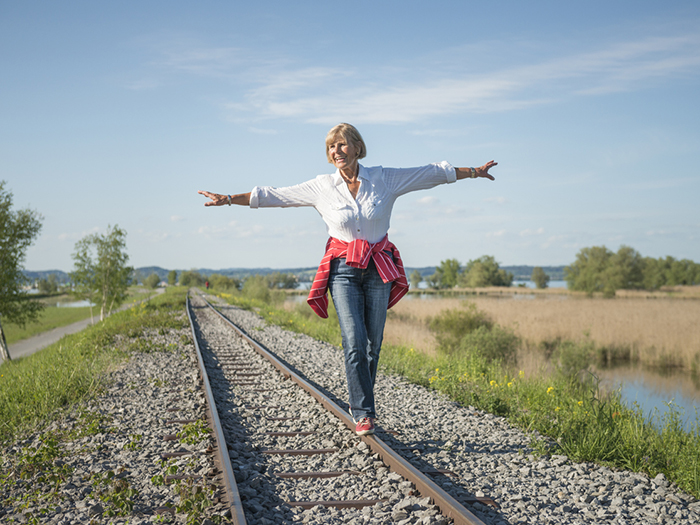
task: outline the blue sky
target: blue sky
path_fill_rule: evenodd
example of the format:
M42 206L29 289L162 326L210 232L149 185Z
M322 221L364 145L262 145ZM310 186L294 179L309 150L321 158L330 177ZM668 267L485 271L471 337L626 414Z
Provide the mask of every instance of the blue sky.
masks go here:
M447 258L467 260L491 254L502 264L558 265L571 263L582 246L604 245L614 250L625 243L646 256L700 259L700 102L700 2L547 2L234 2L30 2L0 2L0 177L14 194L15 207L37 209L44 217L42 233L26 255L27 270L71 269L74 244L83 236L116 224L126 230L131 265L173 268L296 267L317 265L326 242L325 227L314 209L254 210L239 207L205 208L199 188L222 193L246 192L256 185L284 186L334 171L324 158L324 134L342 120L357 125L369 146L364 164L404 167L446 160L461 167L497 160L496 181L468 180L401 197L394 208L390 238L398 245L407 266L431 266Z

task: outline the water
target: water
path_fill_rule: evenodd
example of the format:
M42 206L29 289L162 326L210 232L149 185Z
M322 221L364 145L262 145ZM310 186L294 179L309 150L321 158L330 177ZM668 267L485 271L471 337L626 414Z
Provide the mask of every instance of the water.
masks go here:
M535 283L529 280L528 281L514 280L511 286L517 287L521 285L527 288L536 288ZM562 280L553 280L548 283L548 288L567 288L567 282Z
M663 373L632 365L626 365L597 371L596 373L601 380L601 385L604 389L611 390L619 389L623 401L630 406L638 406L645 416L661 416L669 411L669 402L681 409L685 430L691 430L697 421L696 412L700 407L700 384L689 373L678 370L667 371Z
M57 302L56 305L58 307L87 307L94 306L96 305L90 303L90 301L86 300L80 300L82 301L61 302Z

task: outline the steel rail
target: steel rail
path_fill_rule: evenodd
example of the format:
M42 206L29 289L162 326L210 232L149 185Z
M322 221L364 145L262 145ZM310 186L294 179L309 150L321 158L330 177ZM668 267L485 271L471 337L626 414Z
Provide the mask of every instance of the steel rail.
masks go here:
M246 525L246 519L240 496L237 487L221 423L216 407L215 401L197 337L190 307L189 295L186 302L186 308L198 360L207 403L207 409L211 422L216 443L216 454L218 462L221 468L224 485L225 495L231 514L231 521L236 525Z
M433 503L438 506L443 515L454 520L454 525L486 525L482 521L425 475L414 467L382 440L375 435L357 436L369 446L373 453L378 454L382 460L390 469L413 483L423 497L430 497ZM262 345L249 336L220 312L200 294L200 298L244 339L251 345L258 354L264 357L285 377L291 379L318 401L328 410L341 420L349 429L355 432L355 424L347 412L341 408L318 389L290 369Z

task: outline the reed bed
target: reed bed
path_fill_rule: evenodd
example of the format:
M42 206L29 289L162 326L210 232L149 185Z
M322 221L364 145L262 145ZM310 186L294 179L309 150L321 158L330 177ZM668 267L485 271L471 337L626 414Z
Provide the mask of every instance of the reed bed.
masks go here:
M511 328L521 337L527 347L541 348L556 341L565 340L579 342L588 340L615 359L635 361L648 366L680 367L697 372L700 367L700 301L675 299L664 297L649 299L632 296L611 299L593 298L558 293L549 294L472 295L467 299L489 315L499 325ZM385 332L385 343L418 348L433 355L437 345L427 326L428 319L446 309L462 308L465 299L410 296L400 302L390 311ZM538 359L534 356L521 355L519 359Z

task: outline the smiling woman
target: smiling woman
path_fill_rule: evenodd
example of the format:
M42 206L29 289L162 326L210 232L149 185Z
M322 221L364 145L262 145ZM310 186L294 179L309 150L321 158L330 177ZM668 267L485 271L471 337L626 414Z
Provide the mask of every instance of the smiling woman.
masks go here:
M373 434L375 414L374 386L387 312L409 289L398 248L387 239L391 213L395 201L401 195L466 178L480 178L495 179L487 171L497 164L493 160L478 168L456 168L446 162L405 169L361 166L358 161L366 156L367 147L358 130L350 124L342 123L331 129L326 138L326 154L329 162L336 167L336 173L319 176L307 182L284 188L256 187L249 193L229 195L198 191L210 199L204 206L247 205L252 208L312 206L317 210L326 224L329 239L307 301L319 316L326 318L328 305L327 290L331 293L340 323L344 353L350 412L357 424L358 435Z

